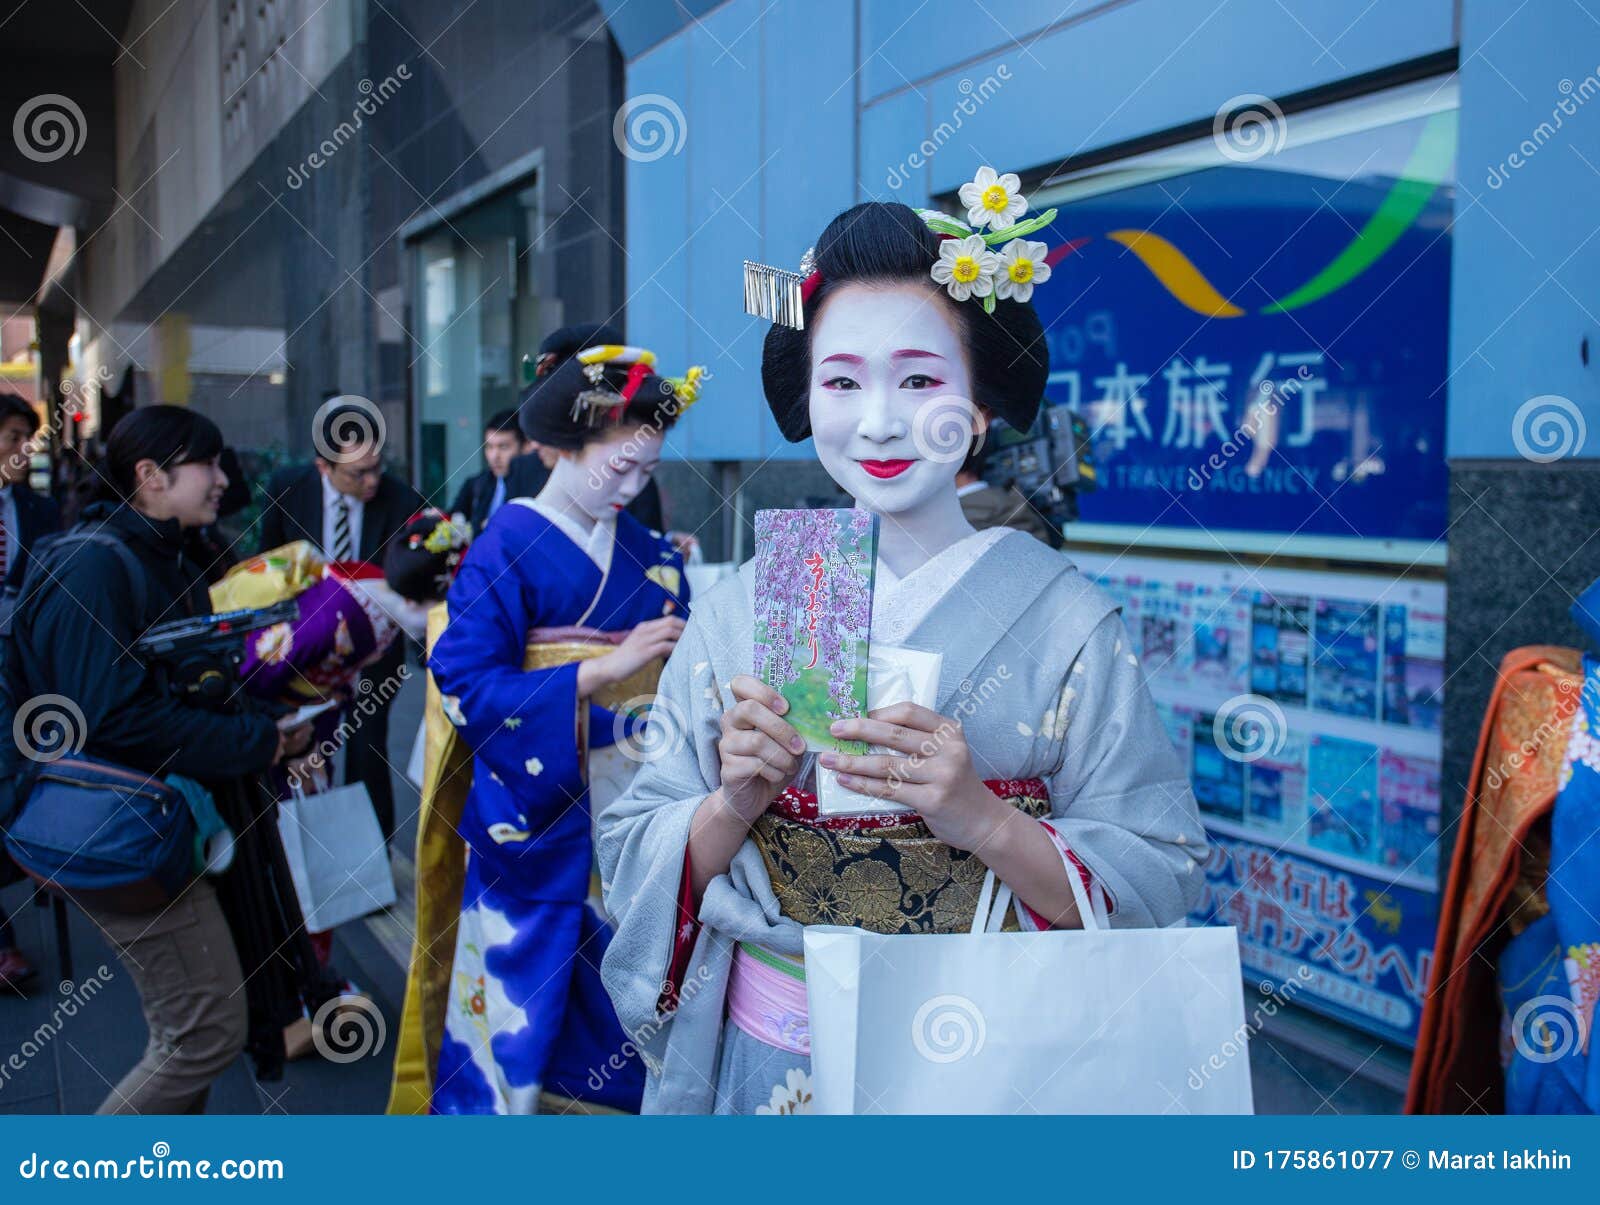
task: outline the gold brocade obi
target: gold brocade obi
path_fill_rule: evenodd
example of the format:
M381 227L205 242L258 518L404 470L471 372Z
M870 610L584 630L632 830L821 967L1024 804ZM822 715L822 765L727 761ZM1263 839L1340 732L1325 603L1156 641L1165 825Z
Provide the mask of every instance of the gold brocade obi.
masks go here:
M791 786L752 825L751 835L764 861L783 914L804 925L845 925L883 934L967 933L972 923L987 866L975 855L940 842L915 813L888 813L876 816L818 817L814 795ZM1048 788L1042 780L992 780L985 784L998 796L1036 820L1049 816ZM1015 918L1008 913L1005 929L1017 929Z
M626 636L626 632L609 633L583 627L535 628L529 634L524 659L523 670L544 669L589 659L614 651ZM592 702L611 710L638 710L655 696L665 659L656 659L621 681L601 687L591 698Z

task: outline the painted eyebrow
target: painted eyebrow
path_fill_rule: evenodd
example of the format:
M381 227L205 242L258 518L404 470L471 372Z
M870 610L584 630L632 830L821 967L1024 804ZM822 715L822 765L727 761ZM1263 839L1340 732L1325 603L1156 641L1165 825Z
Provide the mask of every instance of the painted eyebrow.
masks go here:
M839 361L855 365L861 365L865 363L865 359L863 357L847 353L836 353L822 360L820 364L826 364Z
M916 359L921 358L941 360L946 359L941 355L931 351L916 349L899 349L891 354L891 359Z

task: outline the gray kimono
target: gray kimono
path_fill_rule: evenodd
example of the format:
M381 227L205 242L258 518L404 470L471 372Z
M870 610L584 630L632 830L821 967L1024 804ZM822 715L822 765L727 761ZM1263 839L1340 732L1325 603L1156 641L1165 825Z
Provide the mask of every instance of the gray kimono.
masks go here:
M1066 558L1023 533L995 529L969 537L899 583L900 614L874 603L872 639L943 654L937 711L960 718L978 773L985 779L1041 778L1049 784L1051 825L1110 897L1114 927L1150 927L1178 922L1200 899L1205 838L1187 776L1158 716L1115 604ZM719 781L718 742L722 710L733 703L729 682L754 664L750 564L696 601L691 619L660 680L657 717L665 723L655 758L641 767L630 788L598 817L598 851L607 908L617 928L601 967L605 985L648 1070L645 1113L769 1112L804 1109L810 1059L777 1049L724 1022L727 985L735 944L748 941L792 957L802 953L802 926L782 914L761 855L750 840L704 892L698 933L673 1013L658 1013L671 962L691 817Z

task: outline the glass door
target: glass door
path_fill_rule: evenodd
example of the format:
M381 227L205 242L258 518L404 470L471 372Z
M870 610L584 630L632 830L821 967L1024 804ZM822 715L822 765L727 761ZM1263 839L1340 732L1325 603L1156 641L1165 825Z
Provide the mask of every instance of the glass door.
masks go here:
M412 369L417 383L422 490L438 504L447 505L469 478L483 470L482 435L485 422L496 412L515 407L523 384L520 361L535 351L539 336L538 305L534 289L532 244L538 232L537 189L529 184L506 190L449 219L414 244L419 322Z

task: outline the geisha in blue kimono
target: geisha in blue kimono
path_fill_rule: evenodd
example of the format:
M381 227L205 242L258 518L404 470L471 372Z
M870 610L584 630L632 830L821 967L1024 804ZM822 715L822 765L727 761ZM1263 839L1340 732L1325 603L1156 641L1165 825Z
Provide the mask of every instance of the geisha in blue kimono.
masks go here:
M615 796L626 784L642 747L662 735L663 718L645 719L659 672L688 616L682 559L671 543L621 509L643 488L658 463L665 431L692 397L698 372L680 383L655 376L650 353L611 344L581 348L530 388L519 417L528 436L561 453L538 496L513 499L499 510L467 554L447 599L448 620L428 659L444 713L471 754L471 780L457 828L467 848L465 877L429 1106L434 1113L527 1113L544 1110L638 1110L644 1075L600 981L599 965L611 935L593 880L592 808L596 796Z

